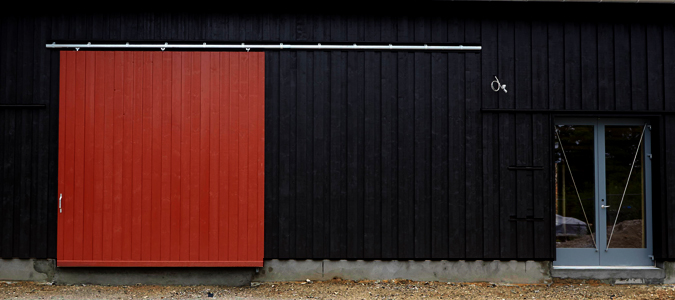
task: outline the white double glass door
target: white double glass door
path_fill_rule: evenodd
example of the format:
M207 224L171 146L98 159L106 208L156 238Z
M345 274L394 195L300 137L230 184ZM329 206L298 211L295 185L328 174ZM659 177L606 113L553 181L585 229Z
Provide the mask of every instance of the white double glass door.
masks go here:
M635 119L572 118L555 120L554 149L556 233L556 260L553 265L566 266L642 266L653 265L652 256L653 252L651 206L651 129L648 120Z

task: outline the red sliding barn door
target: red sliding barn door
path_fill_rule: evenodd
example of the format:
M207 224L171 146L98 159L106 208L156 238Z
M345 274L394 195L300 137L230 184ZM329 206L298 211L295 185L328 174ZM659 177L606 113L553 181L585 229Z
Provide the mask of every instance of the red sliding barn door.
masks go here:
M264 53L204 52L119 52L62 51L60 61L60 108L58 189L62 196L58 218L57 266L263 266L264 140Z

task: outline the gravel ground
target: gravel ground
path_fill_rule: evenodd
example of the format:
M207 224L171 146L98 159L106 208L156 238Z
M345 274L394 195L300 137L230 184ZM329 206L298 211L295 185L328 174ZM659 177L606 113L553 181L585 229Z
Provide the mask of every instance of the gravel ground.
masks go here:
M675 299L675 285L618 285L614 286L591 281L569 280L555 280L551 285L515 285L484 283L464 283L416 282L404 280L374 281L356 281L336 280L320 282L293 282L263 283L250 287L194 286L151 286L147 285L125 286L102 286L90 285L64 286L27 282L0 282L0 298L8 299L161 299L209 298L228 299L389 299L402 299L407 298L422 299L551 299Z

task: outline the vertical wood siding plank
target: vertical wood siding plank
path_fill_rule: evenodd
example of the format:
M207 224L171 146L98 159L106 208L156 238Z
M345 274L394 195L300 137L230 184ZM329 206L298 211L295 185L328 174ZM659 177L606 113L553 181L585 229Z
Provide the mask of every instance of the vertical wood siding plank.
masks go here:
M630 25L630 64L631 100L631 110L647 110L649 101L647 91L647 46L645 25L640 23L635 23Z
M564 57L565 61L564 68L565 79L564 83L565 91L565 109L582 109L581 94L581 57L580 59L581 48L580 25L575 21L566 21L564 24Z
M280 78L279 82L280 86L279 109L279 198L279 258L290 258L293 247L291 240L292 223L293 219L291 215L292 211L291 207L293 184L292 172L296 170L291 170L291 143L294 142L292 135L291 124L294 120L292 120L292 106L291 102L295 100L295 83L294 76L291 53L282 51L279 55L280 59Z
M134 80L133 76L134 66L133 52L126 52L123 66L117 66L123 69L124 75L123 104L123 113L122 154L122 199L121 203L122 223L122 260L131 260L132 232L131 224L132 218L133 158L133 108L134 110L133 95Z
M104 70L105 58L103 52L97 52L94 57L95 67L93 79L95 77L93 98L94 110L94 126L92 143L94 148L93 169L93 198L94 202L93 213L93 221L92 260L102 260L103 246L102 242L104 233L103 230L103 205L104 197L103 193L104 177L104 148L105 126L105 68Z
M465 90L467 126L466 131L466 199L467 203L466 210L467 223L466 240L466 252L467 258L482 258L483 242L483 229L481 219L483 215L482 192L482 172L481 134L480 91L475 83L480 80L480 57L478 53L466 53L465 70L466 75L465 82L466 86ZM480 24L474 19L466 20L465 31L465 37L468 43L476 43L480 41Z
M347 258L354 259L363 257L363 245L359 245L359 236L360 234L358 226L359 221L359 214L363 214L360 203L359 192L359 175L358 171L359 157L359 139L358 124L363 121L358 119L358 114L359 102L361 99L359 96L364 92L359 90L359 82L361 79L358 75L358 53L352 52L347 52L347 84L348 88L347 93L347 139L346 143L347 153L347 171L345 175L347 178L347 210L349 214L353 216L352 222L347 222Z
M354 216L356 233L356 245L358 257L364 257L365 251L365 219L373 216L367 216L366 209L367 204L365 200L366 196L365 164L366 158L366 131L365 127L366 99L366 72L365 53L361 52L356 53L356 70L354 76L357 81L353 85L355 89L356 111L356 127L354 132L356 145L356 164L355 168L356 184L356 212Z
M284 125L283 121L281 129L285 131L286 137L286 145L281 147L282 161L287 163L286 168L289 172L281 174L286 174L286 186L282 185L282 198L285 194L286 209L287 213L286 225L288 229L285 233L283 240L287 242L287 252L290 257L295 257L297 248L295 242L296 238L297 214L297 171L297 84L297 60L296 53L281 53L281 74L282 78L281 95L283 104L281 113L282 119L287 121ZM294 34L295 17L290 17L288 21L293 23L287 25L288 29L283 30L282 28L282 36L290 36ZM288 30L288 34L283 32Z
M430 232L431 226L431 222L427 216L430 211L431 193L430 177L431 165L431 141L430 132L431 126L430 122L431 118L430 80L428 72L430 65L430 55L426 53L414 53L414 141L415 145L414 150L414 216L415 228L414 232L415 258L425 258L429 257L431 253L430 244L431 236Z
M498 52L499 62L498 73L500 77L500 83L509 85L508 83L514 84L516 80L515 68L514 64L515 60L515 36L514 21L504 21L500 20L498 23L498 30L497 34L498 38ZM515 98L512 93L499 93L498 105L499 108L516 108Z
M250 130L249 137L246 142L249 154L248 163L248 172L247 176L249 197L248 216L247 222L248 228L248 250L248 260L253 261L258 260L257 249L257 211L258 207L257 178L257 172L259 164L257 161L258 155L258 148L255 142L258 137L258 127L262 126L261 121L257 119L257 114L260 107L257 101L258 91L258 66L257 53L248 53L248 60L247 65L249 82L248 89L248 93L247 97L250 104L250 109L248 121Z
M598 35L596 22L584 22L580 24L580 32L581 48L581 53L580 57L581 61L581 108L585 110L597 110L599 106L598 81L598 68L599 64L598 59Z
M335 52L331 54L330 79L331 79L330 88L331 93L330 104L331 113L330 152L330 245L329 258L339 258L345 256L347 248L346 237L346 226L345 222L347 217L346 204L346 138L347 102L346 59L347 57L345 52Z
M181 185L181 227L180 242L181 246L180 255L180 260L190 260L191 226L190 211L191 207L190 180L191 176L190 171L190 161L191 156L190 145L190 131L192 126L190 106L192 67L192 60L191 53L184 53L181 53L182 80L181 99L182 110L181 155L181 169L180 173Z
M516 185L516 178L511 173L512 171L508 170L508 166L515 164L515 126L513 114L500 114L499 119L499 130L500 168L500 258L507 259L512 259L517 257L517 226L514 222L510 221L511 216L516 216L516 191L514 188Z
M554 243L550 227L555 225L551 219L552 211L551 211L553 200L549 198L550 192L550 172L552 172L549 158L551 146L550 139L550 122L548 122L549 116L542 114L534 114L532 117L532 138L533 144L532 161L532 165L539 166L544 166L543 173L538 174L534 174L533 184L534 218L543 218L543 222L534 222L534 250L533 257L540 259L553 259L551 253Z
M598 80L598 109L603 110L615 110L615 101L614 72L615 68L614 61L614 28L611 23L604 22L600 22L597 28L597 32L602 34L597 34L597 53L602 55L597 56L598 62L597 70Z
M211 106L210 110L210 141L209 183L209 260L214 261L219 260L219 233L220 225L219 221L220 205L220 185L223 184L219 181L220 159L220 151L222 151L220 147L220 87L220 56L218 52L209 53L210 57L210 83L209 81Z
M60 83L60 53L55 51L50 51L48 55L49 59L49 67L45 66L49 71L44 71L43 76L49 76L49 95L42 98L46 101L49 101L47 124L49 126L48 133L48 183L47 181L48 189L47 204L45 207L47 237L46 240L47 243L46 252L47 257L57 257L57 246L59 235L54 231L58 226L58 215L54 211L58 205L56 196L63 192L58 186L59 159L59 141L61 124L59 119L60 107L60 93L59 89ZM44 26L48 27L51 21L48 17ZM51 28L44 29L49 33Z
M532 33L532 54L531 52L532 74L531 76L532 80L532 108L537 109L549 109L548 76L548 41L547 37L548 33L548 24L541 21L533 21L531 27Z
M63 152L62 154L64 163L62 164L63 182L64 186L61 192L66 196L62 201L62 209L63 213L59 216L63 226L62 245L62 251L60 257L65 260L73 258L73 218L73 190L74 158L73 154L74 150L74 118L64 118L74 113L74 105L71 103L74 101L75 66L74 56L72 52L63 52L61 59L63 67L61 90L62 88L63 114ZM11 133L10 129L11 123L5 129L8 134ZM11 243L3 242L3 245L11 245ZM6 157L11 152L7 151L5 153ZM6 225L5 230L12 228ZM11 150L11 147L6 149Z
M398 159L399 179L398 228L399 237L398 252L400 258L411 259L415 257L415 228L414 199L415 195L414 190L415 171L414 166L415 130L414 107L415 109L414 78L412 75L414 71L414 58L413 54L402 52L398 52L398 81L399 85L398 98L398 141L399 139L398 149L399 161Z
M84 212L83 208L84 200L84 127L85 91L85 53L76 52L74 56L75 63L74 106L74 169L74 189L73 194L74 198L73 207L74 212L73 219L73 259L82 259L84 222Z
M466 257L465 253L466 249L466 222L466 201L465 197L466 193L465 178L465 130L466 126L465 119L465 54L448 55L448 76L449 88L448 92L449 104L448 118L449 122L449 149L448 153L449 177L449 209L450 221L448 239L455 242L449 248L448 258L460 259ZM463 18L448 24L448 41L464 41L465 34Z
M114 66L115 70L114 81L115 87L114 91L113 126L113 197L112 206L113 214L112 253L112 260L122 260L122 195L123 173L123 148L124 110L123 112L124 65L127 53L121 52L115 52L115 61Z
M236 150L239 155L237 172L238 174L237 188L238 192L237 204L238 208L238 216L237 218L239 226L237 242L238 257L242 260L248 259L250 254L247 248L248 244L248 225L247 227L248 219L249 196L247 174L249 170L248 161L249 154L246 145L250 134L247 122L249 118L250 104L246 98L249 82L247 65L248 63L248 56L244 53L240 53L238 57L239 62L237 73L239 77L237 96L236 100L239 106L239 112L236 125L239 143Z
M265 246L265 257L278 257L279 253L280 240L279 231L280 224L279 215L280 204L279 191L279 137L280 123L279 109L280 105L279 100L279 64L279 52L270 52L267 56L267 63L265 67L265 73L267 77L265 84L265 88L268 92L266 98L268 104L265 109L265 118L267 122L267 126L265 134L267 142L265 144L265 159L268 163L265 166L265 226L267 229L265 233L265 239L267 242ZM268 30L263 32L268 35ZM270 20L266 16L265 20Z
M513 222L509 221L511 215L515 216L516 200L515 186L516 184L515 176L506 168L514 164L515 152L515 132L514 115L510 114L499 114L498 119L499 126L496 133L499 138L499 181L500 179L499 201L500 259L512 259L517 257L517 225ZM499 43L498 52L500 64L499 65L499 74L504 74L503 82L513 82L517 80L515 73L515 30L513 21L499 21L498 26L498 39ZM499 108L516 108L514 93L499 93Z
M175 261L180 260L181 240L181 226L185 221L182 216L181 204L183 200L181 196L181 154L182 105L183 101L182 94L182 62L180 53L170 53L171 67L171 182L171 241L170 260Z
M631 61L630 36L629 25L621 23L623 24L614 24L614 70L615 74L614 78L615 94L615 106L616 110L630 110L631 106L631 86Z
M157 261L161 259L161 219L162 189L161 185L162 177L162 149L161 151L162 143L162 119L162 78L164 72L162 62L162 52L154 52L151 54L152 66L152 123L151 127L152 137L151 161L152 159L151 184L152 194L151 215L151 234L152 238L151 245L151 259Z
M365 52L365 87L364 132L365 136L364 187L365 196L364 209L365 212L370 212L370 216L364 214L364 258L381 258L381 220L382 216L381 209L381 154L381 129L382 125L381 114L381 53Z
M448 234L449 223L448 192L448 173L449 169L447 153L449 149L448 132L448 68L448 53L431 53L431 60L431 172L431 211L431 258L447 258L449 245Z
M230 149L230 119L232 114L231 109L230 87L229 83L231 79L230 74L230 53L225 52L220 54L220 68L219 66L221 84L220 87L220 98L219 102L220 108L220 150L219 154L220 162L219 175L220 181L225 183L220 184L219 197L220 214L219 221L219 259L224 260L232 260L229 250L232 242L232 235L229 228L229 202L233 200L230 196L230 183L228 182L230 169L229 167Z
M94 124L95 104L94 100L95 92L95 70L96 64L94 52L85 52L85 76L86 80L85 84L84 127L84 148L84 204L83 202L84 215L83 226L84 224L83 249L83 255L82 259L89 260L93 259L93 214L95 202L94 191L94 168L95 164L94 157Z
M253 140L255 138L257 123L255 119L255 111L257 104L255 100L255 80L257 69L255 65L255 56L250 53L246 53L245 67L247 71L246 77L248 84L244 91L244 98L248 105L247 117L244 125L249 134L244 141L243 147L248 155L245 161L246 167L244 177L246 182L247 204L246 216L247 238L245 243L246 251L246 260L254 260L256 256L255 244L256 240L252 238L256 234L255 221L255 210L257 205L256 200L255 181L253 175L256 169L255 158L256 155Z
M231 116L228 126L230 135L231 144L229 161L229 185L231 188L229 205L229 220L230 236L229 251L230 259L235 260L241 258L238 245L240 232L239 219L239 205L240 198L238 189L239 185L239 163L240 159L238 150L235 145L239 144L238 126L236 127L240 119L240 115L242 111L241 104L239 100L240 78L240 53L231 53L230 58L230 63L229 67L231 76L230 85Z
M113 74L113 76L106 76L104 91L104 116L105 120L103 144L104 149L103 164L103 221L102 228L103 234L102 249L102 259L107 260L112 259L112 242L113 220L112 216L113 198L113 162L114 154L113 150L114 126L114 101L115 75L114 61L115 57L113 52L105 52L103 57L105 74Z
M264 210L265 206L264 188L265 155L264 148L265 150L265 102L265 53L261 51L258 55L257 86L259 90L258 99L259 106L257 110L258 115L258 119L261 124L259 128L259 132L257 136L258 140L257 148L259 165L257 169L257 185L258 196L258 211L257 215L258 241L257 247L258 251L258 260L262 260L264 257L264 247L265 243L264 236L265 231L264 222L265 214ZM307 210L311 212L311 204Z
M16 111L6 111L2 121L5 125L4 133L5 137L4 143L9 146L5 147L4 159L2 163L5 179L3 182L2 200L3 232L7 232L10 234L3 234L1 241L3 246L0 250L2 257L12 257L16 256L14 250L16 246L14 241L15 231L19 231L15 224L15 199L18 198L15 191L16 182L18 178L15 174L16 170L16 145L18 144L16 140ZM15 63L18 40L17 35L17 22L15 18L7 18L4 22L4 30L2 30L2 58L0 77L2 84L2 99L3 103L16 103L16 72L17 64Z
M565 89L564 84L565 80L564 65L565 61L564 50L564 34L563 25L561 22L553 21L548 25L548 69L549 73L548 80L548 87L549 109L565 109Z
M143 69L142 86L144 87L142 97L142 126L143 130L142 135L142 187L141 210L141 231L142 233L141 260L152 260L151 243L153 238L152 233L152 218L151 214L152 192L152 115L153 108L152 97L153 90L152 88L153 78L151 52L143 52Z
M531 58L532 54L531 27L531 23L524 21L517 21L514 27L515 31L515 43L516 47L515 52L515 64L516 78L515 85L516 107L528 109L532 108L532 73ZM516 147L516 165L532 165L532 127L531 116L522 114L516 115L517 146ZM518 218L526 218L533 214L532 182L533 178L532 171L516 171L515 176L517 178L516 195L516 203L517 207L516 214ZM533 226L532 222L525 222L517 221L518 247L518 258L523 258L532 257L534 245Z
M200 243L201 239L199 222L200 214L200 209L199 205L200 197L199 179L200 143L201 122L200 101L201 94L200 85L201 78L200 61L200 52L194 52L190 54L192 71L190 81L190 102L191 126L189 143L191 155L190 166L190 248L190 260L194 261L199 259ZM154 202L153 204L153 217L154 215Z
M516 146L515 165L532 165L532 117L529 115L517 114L515 118ZM514 173L516 180L516 217L520 219L526 219L533 216L533 171L519 170ZM533 257L534 247L533 225L532 222L516 221L517 235L517 257L522 259Z
M330 124L329 65L329 56L328 52L317 52L314 57L315 59L314 77L316 80L316 86L314 90L314 147L314 167L316 171L313 190L314 211L313 212L314 218L312 226L314 230L313 235L312 253L311 258L319 258L326 257L327 251L325 243L331 237L325 233L329 230L328 221L326 217L329 210L326 199L329 191L329 175L326 171L329 167L329 152ZM275 91L268 89L268 94ZM267 128L270 128L275 124L273 123ZM268 162L269 165L275 162ZM275 140L270 141L272 144Z
M497 125L498 114L484 114L482 118L482 145L483 159L482 164L483 188L483 258L499 258L499 239L494 237L499 236L499 167ZM498 61L497 37L497 22L492 20L484 20L481 24L481 32L482 42L485 46L481 53L481 75L484 82L491 82L498 71L498 66L490 62ZM489 88L482 88L482 108L494 108L499 106L497 102L499 95ZM539 101L548 101L545 96ZM543 40L547 41L545 35Z
M536 21L532 23L532 107L536 109L547 109L549 105L548 80L548 23ZM547 116L540 115L533 117L533 152L532 165L543 165L545 169L550 170L550 166L548 152L551 146L546 137L550 136L549 125ZM548 173L541 176L534 174L533 190L534 218L543 217L545 222L550 220L550 210L551 204L554 200L550 198L549 188L550 184ZM550 230L546 225L550 223L539 224L533 223L535 240L534 255L538 258L551 258L550 251L552 244ZM498 160L494 163L499 164Z
M308 98L308 85L312 84L312 80L307 73L308 68L307 63L308 52L302 51L297 53L297 144L297 149L296 153L297 169L296 193L297 197L296 208L296 257L307 257L307 234L309 227L308 220L311 214L307 211L310 195L308 191L309 171L308 165L310 164L308 157L308 132L310 128L307 123L307 119L312 114L307 114ZM258 84L260 74L257 73L258 64L257 59L259 58L255 55L256 64L250 68L256 68L256 72L252 77L252 83L256 85L252 90L256 104L255 112L259 110L257 100L260 88ZM303 25L306 20L306 16L302 16L298 21L298 34L302 36L306 36L306 29ZM257 138L258 131L260 126L257 113L254 120L256 127L255 132L253 136ZM257 140L253 144L254 150L257 150Z
M171 134L172 130L171 125L171 111L172 107L171 98L171 78L172 74L171 61L171 55L168 53L162 53L161 57L162 69L161 98L160 97L162 114L161 119L161 166L162 164L160 212L161 216L160 227L161 234L160 245L160 260L165 261L170 260L171 254L171 184Z
M664 62L663 33L662 24L649 24L646 29L647 69L647 101L649 110L664 110L664 82L663 80L664 74L663 64Z
M141 260L142 246L142 205L143 179L142 175L143 159L143 89L148 87L143 87L143 52L138 51L133 53L133 77L134 81L133 88L133 129L132 162L133 167L132 174L132 190L131 225L132 229L131 244L131 259L136 260Z
M14 169L17 182L14 211L15 216L14 257L32 257L31 248L31 212L36 209L35 193L31 185L35 180L35 175L32 171L32 166L34 152L32 142L31 125L34 113L30 111L18 111L17 116L17 137L15 162L18 167ZM35 103L33 99L33 68L34 62L31 35L34 31L34 26L32 18L21 18L17 23L17 37L16 84L16 103Z
M210 184L209 180L210 150L210 117L212 105L210 80L212 75L210 69L211 62L209 53L200 53L201 92L200 105L201 103L200 146L199 187L201 190L199 202L200 212L199 220L200 236L200 244L199 259L203 261L209 259L210 236L209 234Z
M675 81L675 25L671 24L665 24L663 30L663 82L671 82ZM675 110L675 89L665 88L664 91L664 109L670 111Z
M398 55L393 52L383 52L381 69L382 107L382 175L381 179L382 189L382 258L389 259L397 257L397 244L398 200L397 145L397 100L398 86L397 77ZM382 17L381 40L392 41L396 39L396 27L391 17Z

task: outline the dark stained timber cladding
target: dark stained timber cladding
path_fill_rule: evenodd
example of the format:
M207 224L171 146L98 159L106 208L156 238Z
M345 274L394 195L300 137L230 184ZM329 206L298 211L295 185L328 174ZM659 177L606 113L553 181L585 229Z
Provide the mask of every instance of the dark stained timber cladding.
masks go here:
M50 41L100 41L344 43L422 44L427 43L477 44L484 46L480 53L385 51L266 51L265 82L265 257L306 259L553 259L555 254L550 156L552 115L548 114L483 113L481 108L675 111L675 92L667 87L675 78L675 27L670 19L640 21L611 16L548 20L524 14L508 16L487 12L476 19L452 7L457 3L423 4L440 8L391 14L375 13L248 12L239 14L147 13L59 14L35 17L0 17L0 104L46 104L46 109L0 109L0 257L56 258L57 152L58 140L59 52L45 49L44 44ZM660 188L655 241L659 258L675 258L675 239L668 236L675 230L673 195L675 171L672 136L673 115L666 115L655 134L663 168L654 187ZM510 171L509 165L544 165L544 171ZM491 91L489 84L497 75L509 93ZM511 221L532 216L543 221ZM551 9L555 4L526 4Z

